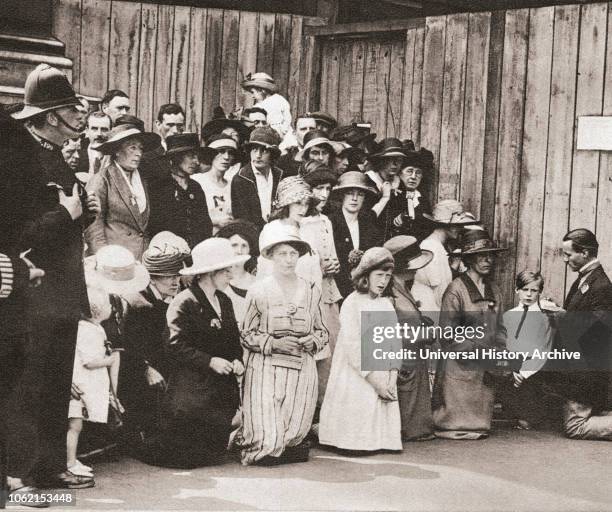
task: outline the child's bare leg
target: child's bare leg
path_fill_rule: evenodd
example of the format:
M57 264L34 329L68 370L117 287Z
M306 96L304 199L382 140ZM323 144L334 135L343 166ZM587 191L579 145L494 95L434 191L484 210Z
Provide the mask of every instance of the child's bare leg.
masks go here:
M77 460L77 453L79 436L82 430L83 422L82 418L69 418L69 428L67 434L67 467L69 468L76 464Z

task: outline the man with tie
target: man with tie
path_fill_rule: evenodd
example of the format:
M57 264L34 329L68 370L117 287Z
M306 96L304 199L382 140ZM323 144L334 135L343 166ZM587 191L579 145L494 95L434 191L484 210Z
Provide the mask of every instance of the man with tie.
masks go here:
M562 342L578 348L581 354L581 369L569 372L563 395L566 399L564 406L564 429L566 436L574 439L605 440L612 440L612 416L605 413L610 372L610 344L612 340L610 321L612 314L612 284L597 258L599 245L594 233L582 227L566 233L562 243L563 259L570 269L578 273L578 277L571 287L564 303L566 314L565 321L560 327Z
M86 128L82 138L79 153L78 171L93 174L99 172L103 155L95 148L108 140L109 135L111 128L111 118L103 112L95 111L88 114L86 121Z

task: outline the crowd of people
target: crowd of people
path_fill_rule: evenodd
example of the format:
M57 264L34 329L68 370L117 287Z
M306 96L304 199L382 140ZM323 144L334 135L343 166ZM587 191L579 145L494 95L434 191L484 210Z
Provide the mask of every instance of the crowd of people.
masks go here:
M101 424L126 453L152 465L186 468L217 464L235 455L245 465L272 465L307 461L312 444L353 454L402 450L404 442L436 439L481 439L489 436L496 407L519 428L544 428L559 421L569 438L612 440L612 416L606 414L611 334L605 315L584 328L574 340L592 371L547 372L545 364L532 359L519 366L468 364L458 358L388 362L384 369L370 370L362 362L362 313L383 312L401 324L485 328L479 340L395 337L390 345L446 352L549 350L560 345L559 319L570 312L612 312L612 285L597 258L599 243L591 230L576 228L559 241L567 265L579 274L562 307L545 298L541 269L524 269L516 278L517 306L507 312L494 273L496 256L505 250L493 241L476 216L453 197L429 203L435 170L433 153L406 140L377 137L365 123L340 124L326 112L294 113L271 75L250 73L242 83L254 106L227 117L220 107L198 133L185 133L185 109L179 104L160 105L154 134L133 114L131 97L119 90L108 90L96 108L77 95L67 78L58 70L42 63L28 76L23 104L5 106L0 113L0 273L2 454L3 486L13 495L36 492L39 487L83 489L94 485L94 470L79 459L84 441Z

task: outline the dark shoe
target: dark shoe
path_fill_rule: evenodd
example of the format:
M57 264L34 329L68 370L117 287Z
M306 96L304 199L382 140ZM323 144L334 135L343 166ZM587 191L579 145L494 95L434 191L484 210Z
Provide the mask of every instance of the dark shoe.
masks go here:
M43 495L46 494L34 486L24 486L9 492L7 503L13 506L19 505L34 508L48 508L51 504L45 500Z
M95 485L94 479L90 477L76 475L67 469L65 472L61 473L51 480L45 483L44 487L64 489L81 489L94 487Z

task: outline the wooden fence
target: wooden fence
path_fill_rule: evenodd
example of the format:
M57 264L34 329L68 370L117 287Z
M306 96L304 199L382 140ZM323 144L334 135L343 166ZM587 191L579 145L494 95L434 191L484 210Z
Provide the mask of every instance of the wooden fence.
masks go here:
M484 13L459 14L425 19L420 26L403 31L402 41L390 39L388 34L349 39L318 37L324 57L322 62L320 106L345 122L355 119L371 120L378 135L398 135L433 150L439 172L435 185L437 199L458 198L483 221L493 235L509 248L498 265L498 281L502 284L507 305L514 301L513 284L516 270L541 268L546 280L546 292L560 302L576 274L567 272L558 246L567 230L583 226L596 232L601 244L600 258L609 274L612 270L612 153L575 150L577 116L590 115L612 115L612 31L608 30L612 12L608 4L586 4Z
M221 104L227 113L245 104L246 100L239 84L248 72L263 71L275 76L283 95L287 96L295 107L308 106L301 86L310 84L309 64L302 60L303 48L308 48L310 38L302 36L304 24L322 24L321 20L293 15L173 6L113 0L54 0L54 35L66 44L66 55L74 61L73 81L79 93L100 97L109 88L123 89L132 98L136 113L150 127L160 105L174 100L186 108L188 131L199 131L202 124L211 118L214 107ZM307 59L312 53L304 52Z

